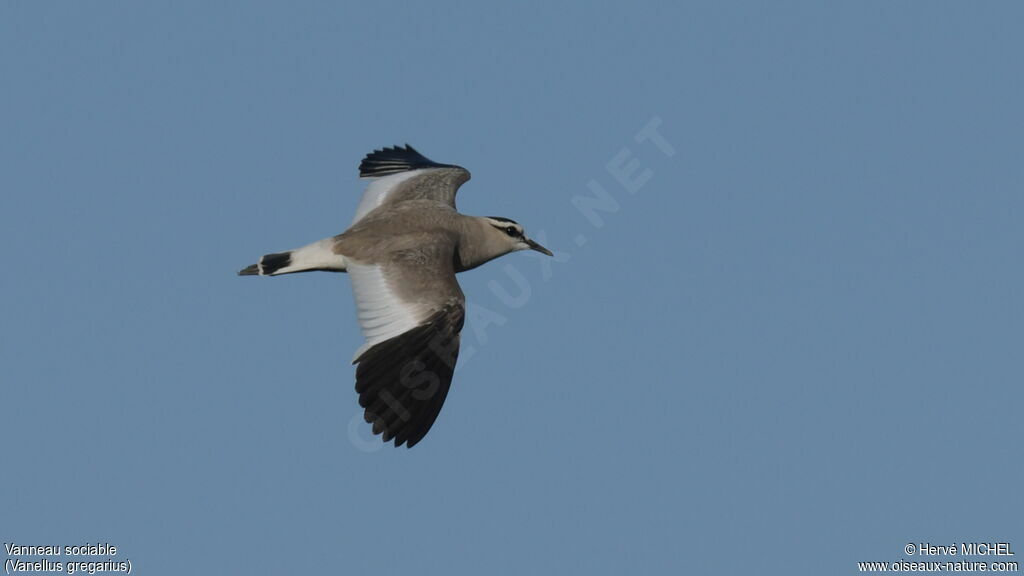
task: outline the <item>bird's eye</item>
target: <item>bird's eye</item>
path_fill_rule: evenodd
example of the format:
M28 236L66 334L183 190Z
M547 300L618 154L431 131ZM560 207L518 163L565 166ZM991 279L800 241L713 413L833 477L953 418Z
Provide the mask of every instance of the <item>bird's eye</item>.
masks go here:
M516 228L512 226L508 226L505 230L507 234L511 237L515 237L519 234L518 233Z

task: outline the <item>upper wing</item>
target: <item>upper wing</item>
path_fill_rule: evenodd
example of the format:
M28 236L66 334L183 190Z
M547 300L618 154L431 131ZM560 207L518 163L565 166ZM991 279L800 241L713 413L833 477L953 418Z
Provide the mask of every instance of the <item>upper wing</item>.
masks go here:
M394 203L412 199L432 199L455 208L455 196L459 187L470 178L470 173L462 167L433 162L407 144L403 147L390 147L375 151L367 155L360 164L360 177L374 179L365 190L356 212L353 224L378 207L386 203Z
M433 244L426 248L395 253L382 265L350 264L348 270L351 277L360 322L367 342L356 354L356 388L366 421L373 423L373 434L383 433L385 443L394 438L396 447L406 442L410 448L421 440L434 423L448 393L458 355L460 334L464 320L464 297L455 277L450 246Z

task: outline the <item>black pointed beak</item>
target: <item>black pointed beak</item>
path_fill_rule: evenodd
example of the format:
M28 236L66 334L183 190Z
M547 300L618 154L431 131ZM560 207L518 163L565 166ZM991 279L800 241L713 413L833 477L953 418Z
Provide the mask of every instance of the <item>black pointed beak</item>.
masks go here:
M550 257L553 257L553 253L549 250L533 240L526 237L525 241L530 249L544 254Z

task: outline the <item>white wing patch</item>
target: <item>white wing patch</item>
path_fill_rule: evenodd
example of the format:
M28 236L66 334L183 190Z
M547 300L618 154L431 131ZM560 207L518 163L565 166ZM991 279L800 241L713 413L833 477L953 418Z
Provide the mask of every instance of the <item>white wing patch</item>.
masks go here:
M408 180L431 169L425 168L408 171L373 179L364 191L354 217L352 225L360 220L367 214L382 204L391 192L397 188L399 184Z
M402 301L391 289L380 267L375 265L356 264L350 261L347 269L350 276L356 303L358 319L366 342L355 354L353 361L370 348L375 345L400 335L420 325L424 319L420 307Z

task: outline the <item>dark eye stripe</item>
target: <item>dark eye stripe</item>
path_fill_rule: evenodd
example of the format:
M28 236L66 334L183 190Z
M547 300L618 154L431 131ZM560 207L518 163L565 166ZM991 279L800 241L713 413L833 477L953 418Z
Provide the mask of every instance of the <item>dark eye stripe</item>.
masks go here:
M508 235L512 237L521 237L523 234L523 230L516 226L500 226L496 224L492 223L492 226L504 232Z

